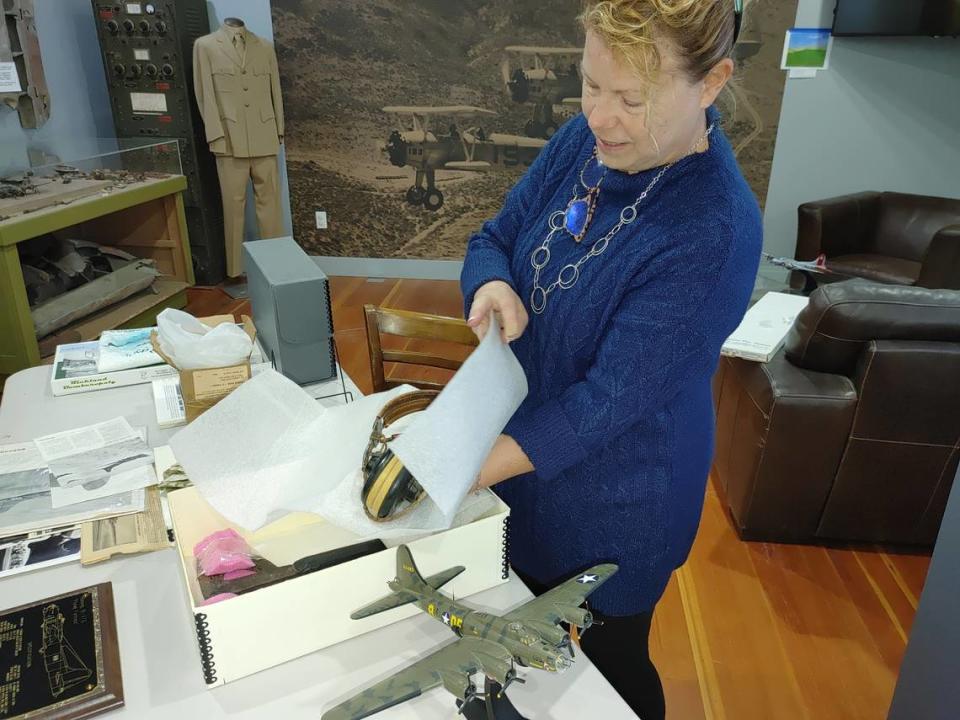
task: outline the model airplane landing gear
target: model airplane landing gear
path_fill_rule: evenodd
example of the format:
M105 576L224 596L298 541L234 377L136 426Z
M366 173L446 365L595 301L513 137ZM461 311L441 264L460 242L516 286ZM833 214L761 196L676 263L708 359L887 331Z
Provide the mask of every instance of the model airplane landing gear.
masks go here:
M468 720L527 720L513 705L504 692L504 688L496 681L486 678L483 696L477 693L467 694L468 700L457 700L458 712Z
M415 186L411 186L406 192L406 202L411 205L416 206L423 204L425 194L423 188Z

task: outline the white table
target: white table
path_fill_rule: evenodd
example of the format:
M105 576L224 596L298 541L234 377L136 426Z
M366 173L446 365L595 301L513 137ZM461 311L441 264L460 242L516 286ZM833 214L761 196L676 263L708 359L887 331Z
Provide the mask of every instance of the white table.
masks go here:
M422 614L209 691L203 681L192 617L174 548L150 554L114 560L86 568L74 563L0 579L0 610L109 580L113 584L126 706L111 713L107 717L184 720L218 718L289 720L303 718L318 719L323 711L452 638L446 627ZM24 370L8 378L0 408L0 443L22 441L124 414L133 425L147 426L151 445L164 445L176 429L161 430L156 426L150 385L140 385L53 398L49 388L49 366ZM583 654L578 652L574 667L561 676L534 670L525 671L526 685L514 685L509 692L513 702L528 718L630 720L636 717ZM377 720L457 718L453 697L440 688L376 715ZM508 583L470 598L470 604L500 613L532 597L527 588L513 575ZM307 389L316 397L338 391L328 383ZM355 385L345 377L348 389L359 395ZM322 598L317 599L318 612L322 611Z

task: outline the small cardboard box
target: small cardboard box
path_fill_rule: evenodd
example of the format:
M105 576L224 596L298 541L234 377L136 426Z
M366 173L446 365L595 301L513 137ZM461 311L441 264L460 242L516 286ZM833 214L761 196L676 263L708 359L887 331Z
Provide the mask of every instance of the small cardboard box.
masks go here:
M185 370L178 369L182 396L186 415L186 422L190 422L249 379L252 375L250 357L242 363L226 367ZM235 318L231 315L218 315L197 319L212 328L224 323L236 323ZM242 328L256 345L256 330L250 316L242 315ZM156 330L151 334L151 342L155 351L159 355L170 365L176 367L175 363L161 351Z
M315 515L295 512L252 535L228 522L205 501L195 487L172 492L168 497L178 552L197 633L199 660L208 688L221 685L412 616L421 611L409 604L359 620L351 620L350 613L389 592L385 583L395 576L395 547L311 573L299 576L203 607L193 546L212 532L233 526L275 564L289 564L305 556L355 543L358 539ZM423 576L428 576L459 564L467 569L442 589L460 598L502 584L508 579L507 534L509 508L491 493L491 510L475 521L407 543Z

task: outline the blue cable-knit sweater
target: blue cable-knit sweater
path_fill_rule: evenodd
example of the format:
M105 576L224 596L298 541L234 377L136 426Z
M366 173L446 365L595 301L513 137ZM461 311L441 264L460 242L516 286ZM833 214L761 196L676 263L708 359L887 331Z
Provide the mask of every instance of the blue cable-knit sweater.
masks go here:
M526 452L536 470L495 486L511 509L511 557L513 565L542 583L553 583L598 562L617 562L621 570L590 598L595 609L614 616L649 611L661 596L673 570L685 561L697 532L713 450L714 424L710 385L723 340L736 328L747 306L758 265L762 233L759 207L736 163L714 107L706 115L715 125L707 152L686 157L670 168L638 208L638 219L615 235L605 253L586 262L573 288L551 292L543 315L534 314L529 305L534 276L530 256L546 237L548 215L567 206L581 169L593 150L595 141L582 114L564 124L508 196L501 212L469 240L461 281L467 311L479 286L496 278L510 284L524 302L531 320L524 334L511 345L526 374L530 392L504 431ZM541 286L552 282L563 265L575 261L616 222L623 207L633 202L659 170L655 168L632 175L610 170L603 181L595 215L581 246L564 232L553 239L550 264L541 273Z

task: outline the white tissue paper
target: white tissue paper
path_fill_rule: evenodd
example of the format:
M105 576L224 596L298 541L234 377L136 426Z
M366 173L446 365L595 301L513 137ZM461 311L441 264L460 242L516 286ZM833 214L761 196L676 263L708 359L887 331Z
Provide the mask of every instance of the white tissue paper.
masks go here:
M233 366L242 363L250 356L252 349L252 340L243 329L232 323L223 323L211 328L188 313L172 308L166 308L157 317L157 331L160 347L164 354L173 361L178 369L187 370Z
M389 428L402 434L390 445L429 494L416 508L394 521L374 522L364 513L361 500L362 478L360 467L376 415L387 402L416 388L405 386L359 399L344 406L324 408L293 382L271 370L256 375L172 437L170 444L177 459L205 499L226 518L245 528L256 529L293 510L317 513L338 526L363 537L409 538L473 521L498 504L491 492L468 494L491 446L527 392L523 371L497 332L490 332L443 391L425 411L403 418Z
M448 527L464 498L474 484L481 468L498 436L521 403L528 389L524 373L513 353L500 337L498 321L491 317L490 331L438 396L391 445L392 450L419 482L442 513Z
M362 398L345 406L326 409L293 382L273 370L267 370L247 381L172 437L170 444L176 458L206 500L220 513L243 528L256 529L286 512L298 510L313 512L321 497L359 468L375 415L386 401L413 389L409 386Z

